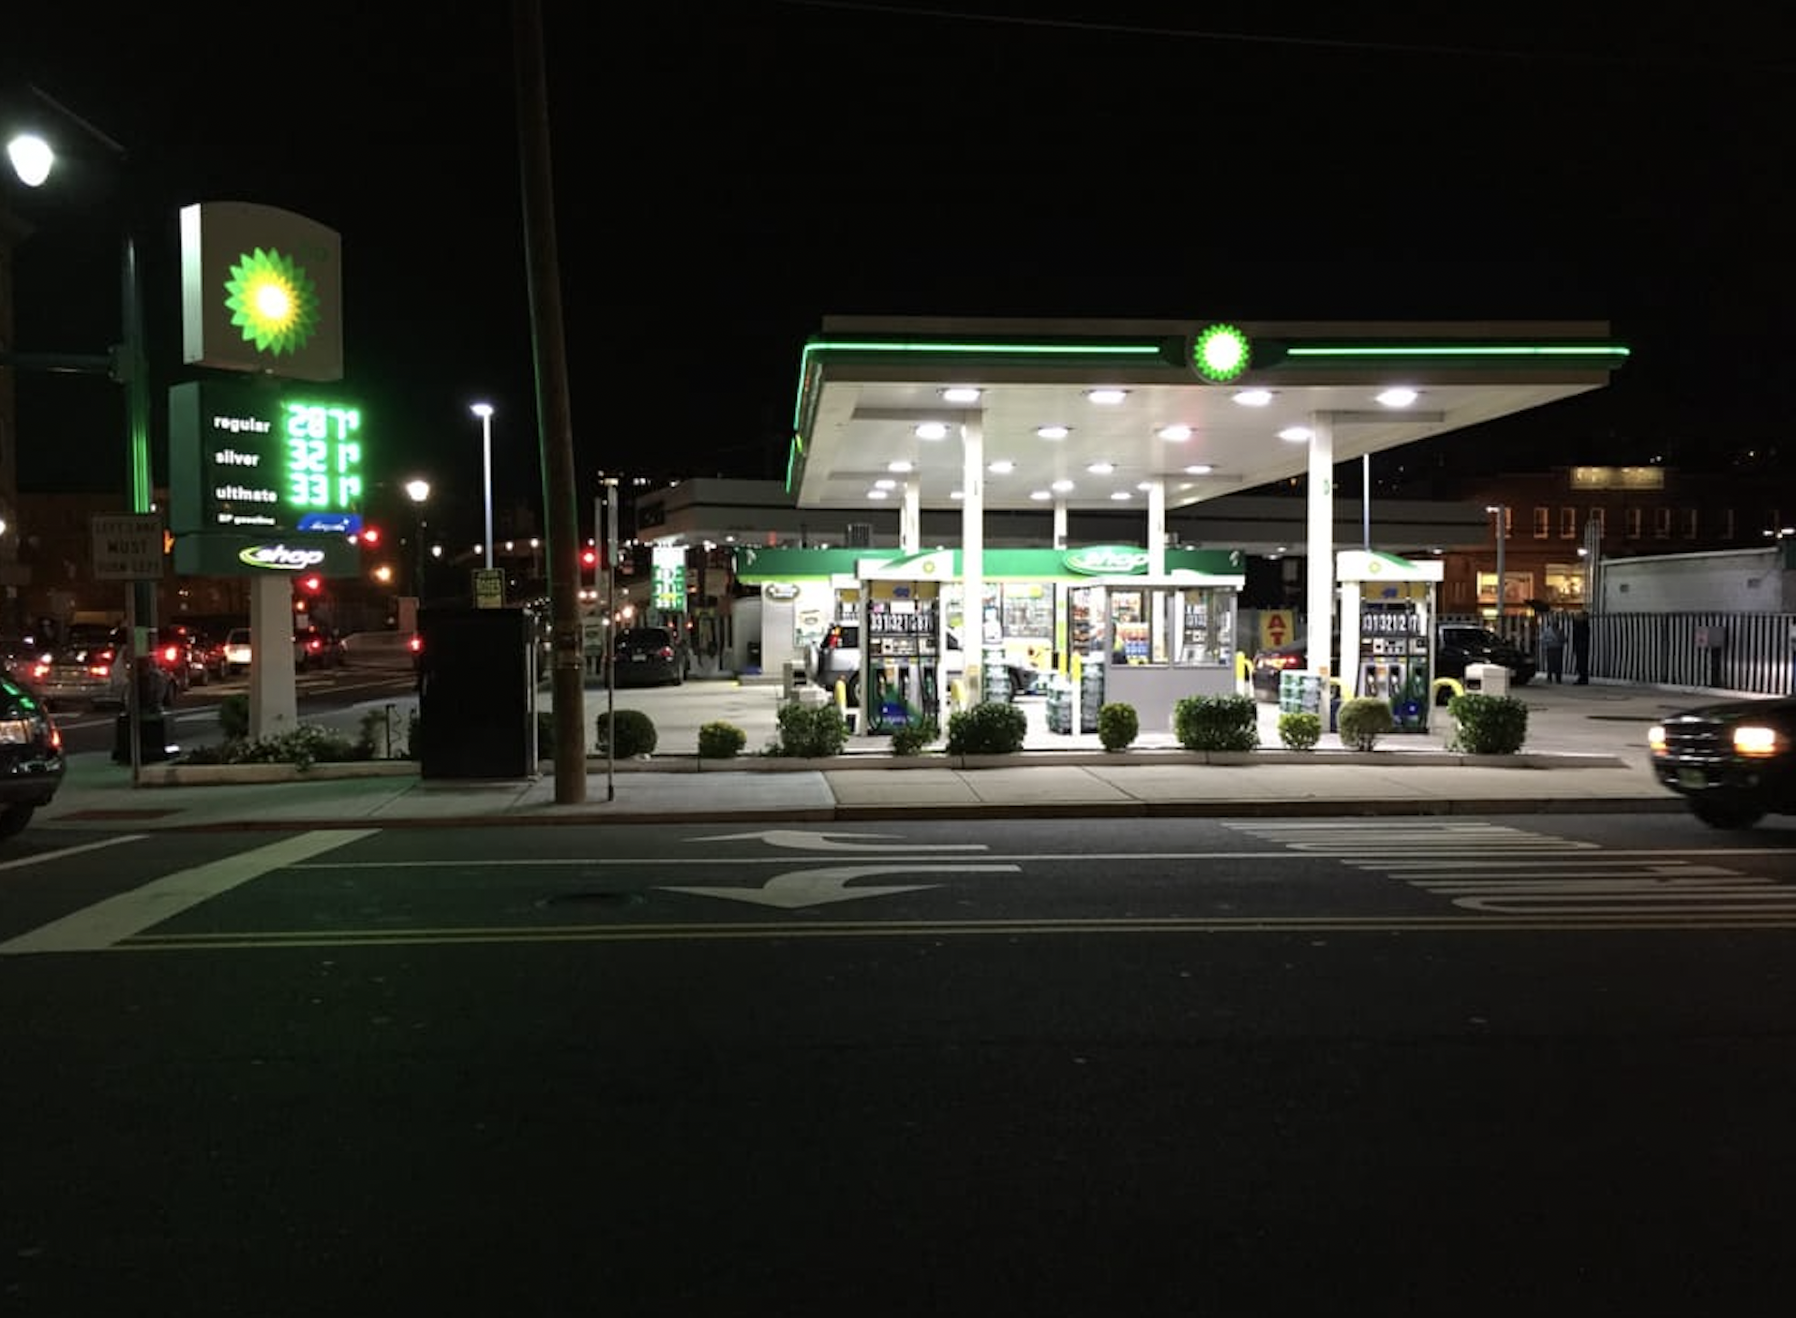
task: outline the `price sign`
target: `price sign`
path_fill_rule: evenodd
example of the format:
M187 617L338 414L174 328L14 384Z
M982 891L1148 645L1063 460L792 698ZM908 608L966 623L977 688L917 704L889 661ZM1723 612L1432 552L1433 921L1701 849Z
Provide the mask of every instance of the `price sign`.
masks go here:
M170 389L171 474L170 513L176 531L272 533L315 531L347 535L360 529L366 433L362 409L355 403L288 385L264 386L204 381L180 384Z

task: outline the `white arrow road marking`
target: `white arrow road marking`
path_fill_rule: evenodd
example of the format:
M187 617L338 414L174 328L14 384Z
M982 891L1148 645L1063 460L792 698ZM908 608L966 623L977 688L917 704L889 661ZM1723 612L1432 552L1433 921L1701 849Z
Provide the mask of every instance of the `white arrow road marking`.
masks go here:
M942 885L935 884L849 888L845 886L854 880L880 874L922 872L931 873L1019 873L1020 866L999 864L898 864L882 865L848 865L789 872L776 875L759 888L661 885L665 890L745 902L784 909L790 909L921 890Z
M989 849L983 844L972 843L954 844L888 844L875 841L863 842L855 839L875 839L894 835L834 833L819 831L790 830L768 830L756 832L688 839L695 842L707 842L761 839L770 845L805 850L875 850L883 852L920 852L983 851ZM834 841L835 838L852 839L847 841Z

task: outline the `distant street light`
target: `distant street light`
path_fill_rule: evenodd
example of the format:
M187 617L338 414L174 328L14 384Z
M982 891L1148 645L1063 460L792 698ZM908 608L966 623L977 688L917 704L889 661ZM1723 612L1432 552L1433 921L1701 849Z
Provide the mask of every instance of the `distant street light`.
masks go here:
M482 420L483 446L484 534L484 565L488 570L494 566L492 459L491 450L491 420L494 409L489 403L479 402L471 405L471 411Z
M406 483L405 490L414 505L416 516L415 521L414 570L413 591L414 597L422 598L425 555L424 546L424 508L431 490L430 482L423 479L414 479Z

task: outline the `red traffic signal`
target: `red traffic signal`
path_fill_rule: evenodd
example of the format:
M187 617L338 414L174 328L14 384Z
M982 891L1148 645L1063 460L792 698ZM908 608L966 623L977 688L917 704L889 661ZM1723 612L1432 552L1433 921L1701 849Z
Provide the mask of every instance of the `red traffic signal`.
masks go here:
M598 560L598 555L596 549L589 547L583 550L581 556L582 565L588 568L596 567Z
M382 538L380 530L373 526L364 526L359 534L359 539L362 545L370 548L378 546Z

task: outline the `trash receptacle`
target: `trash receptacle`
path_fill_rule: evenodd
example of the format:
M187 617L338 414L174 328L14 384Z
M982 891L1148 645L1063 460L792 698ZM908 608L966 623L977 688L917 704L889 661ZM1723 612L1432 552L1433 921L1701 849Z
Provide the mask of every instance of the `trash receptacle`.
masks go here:
M139 763L163 762L169 758L167 719L160 710L152 714L146 712L139 720ZM116 764L130 764L132 760L130 745L130 720L128 711L120 711L115 722L115 737L111 760Z
M1465 671L1465 686L1467 691L1494 696L1508 696L1509 690L1510 670L1503 666L1494 664L1468 664Z

